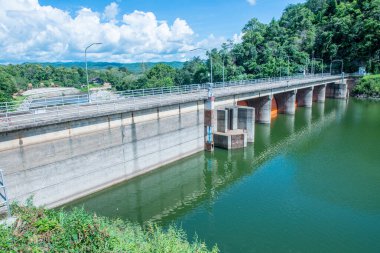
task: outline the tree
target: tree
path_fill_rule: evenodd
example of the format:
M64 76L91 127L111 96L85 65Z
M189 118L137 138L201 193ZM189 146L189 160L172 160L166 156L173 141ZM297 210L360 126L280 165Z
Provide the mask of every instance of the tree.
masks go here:
M174 79L175 81L176 74L176 70L172 67L168 65L161 63L156 65L148 71L146 75L147 79L147 84L146 86L150 88L153 87L167 87L174 86L175 84Z
M0 70L0 102L4 102L11 101L13 93L14 93L17 91L15 82L11 75L2 70Z

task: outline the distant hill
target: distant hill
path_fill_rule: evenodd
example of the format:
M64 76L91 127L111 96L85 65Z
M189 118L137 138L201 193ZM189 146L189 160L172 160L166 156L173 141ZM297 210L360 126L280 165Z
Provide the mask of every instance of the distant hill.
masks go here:
M88 62L88 68L91 69L99 69L116 68L123 67L127 68L130 72L137 73L143 72L142 71L142 66L144 63L146 69L149 69L159 63L163 63L177 69L182 68L183 64L183 62L175 61L172 62L154 62L134 63L130 63L96 62ZM43 63L34 63L44 66L65 67L85 67L85 63L83 62L45 62Z

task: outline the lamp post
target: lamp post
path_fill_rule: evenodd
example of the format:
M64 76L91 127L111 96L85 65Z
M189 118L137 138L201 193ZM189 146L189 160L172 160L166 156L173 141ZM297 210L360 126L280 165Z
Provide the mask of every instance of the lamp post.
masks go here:
M225 56L226 56L224 53L223 57L222 61L223 60L222 77L223 75L222 81L224 84L225 80Z
M337 60L332 60L330 64L330 76L332 73L332 66L333 62L341 62L341 73L343 73L343 69L344 63L342 59L335 59Z
M90 103L90 95L89 82L88 73L87 58L87 51L90 47L94 45L98 45L103 44L98 42L99 43L93 43L89 45L85 48L85 62L86 78L87 87L88 99Z
M294 58L292 56L286 55L287 59L287 74L288 78L290 74L290 58Z
M210 63L210 83L213 83L213 64L211 50L210 52L210 57L209 55ZM208 52L208 50L204 48L197 48L190 50L190 52L194 51L201 50Z
M288 60L287 65L288 63L287 75L289 78L290 72L290 57L291 56L287 55Z

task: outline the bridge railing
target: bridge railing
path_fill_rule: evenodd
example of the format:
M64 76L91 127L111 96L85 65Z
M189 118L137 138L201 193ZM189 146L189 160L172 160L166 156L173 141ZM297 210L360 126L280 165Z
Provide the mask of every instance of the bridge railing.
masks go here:
M197 84L178 86L157 88L141 89L116 92L110 92L112 91L91 93L89 97L87 94L32 99L28 98L21 102L10 102L0 103L0 130L6 130L12 128L16 128L24 125L37 124L49 121L58 121L85 115L93 115L120 110L135 110L145 108L151 106L157 106L170 103L183 102L196 99L201 100L207 98L207 90L211 85L207 83L205 84ZM235 87L239 86L244 87L260 84L281 82L295 80L329 78L329 74L322 75L300 75L288 77L265 78L249 80L218 82L212 84L213 88L217 90L229 87Z

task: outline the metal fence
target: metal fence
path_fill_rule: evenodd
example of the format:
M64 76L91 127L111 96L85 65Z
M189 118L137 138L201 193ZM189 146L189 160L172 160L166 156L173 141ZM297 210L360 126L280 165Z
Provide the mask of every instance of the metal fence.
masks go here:
M264 78L260 79L210 83L157 88L153 88L123 91L118 92L108 91L101 91L88 94L62 96L42 98L36 98L30 97L21 102L12 102L0 103L0 131L24 127L53 121L53 122L75 118L86 115L96 115L119 111L135 110L168 104L206 99L208 89L212 86L215 92L228 89L259 88L284 85L291 86L299 84L299 81L305 82L309 81L339 78L341 75L332 76L328 74L321 75L300 75L288 77Z

